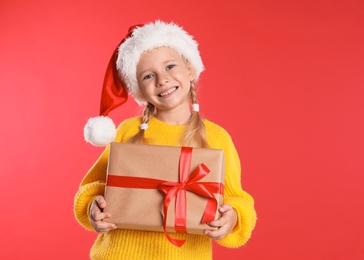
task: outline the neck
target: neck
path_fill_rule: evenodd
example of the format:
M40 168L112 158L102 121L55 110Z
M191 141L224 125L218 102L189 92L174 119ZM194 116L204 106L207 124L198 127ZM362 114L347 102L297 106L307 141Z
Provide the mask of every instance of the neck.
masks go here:
M191 113L190 109L183 108L185 109L164 110L158 110L155 116L157 119L168 124L175 125L186 125L189 121L191 117Z

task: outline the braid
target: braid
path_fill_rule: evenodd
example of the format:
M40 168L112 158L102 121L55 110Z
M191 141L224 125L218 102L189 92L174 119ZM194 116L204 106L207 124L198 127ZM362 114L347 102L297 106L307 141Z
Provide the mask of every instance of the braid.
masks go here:
M207 148L208 146L206 139L206 131L205 126L201 117L200 116L199 112L193 110L191 118L188 124L182 139L182 144L185 145L192 147L198 147ZM196 92L195 81L191 82L191 87L190 91L192 104L197 104L197 96Z
M148 124L151 117L153 116L155 109L154 105L150 103L148 103L146 107L145 107L143 111L142 124ZM140 131L131 139L131 143L137 143L142 144L144 141L144 135L145 131L144 129L140 129Z
M194 81L192 81L191 84L190 92L191 94L191 98L192 104L196 104L198 103L197 100L196 88L195 85L196 85Z
M150 103L148 103L143 112L142 124L143 123L144 123L148 124L151 117L153 116L155 109L154 105Z

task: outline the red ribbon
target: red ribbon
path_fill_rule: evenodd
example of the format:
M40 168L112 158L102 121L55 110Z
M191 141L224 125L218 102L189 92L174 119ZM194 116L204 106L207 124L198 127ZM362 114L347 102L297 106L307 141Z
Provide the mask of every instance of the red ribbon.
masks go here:
M180 240L170 237L166 229L167 221L167 215L168 207L173 198L176 197L175 218L175 228L178 233L187 233L186 228L186 214L187 210L186 195L187 190L204 197L208 199L202 218L201 223L205 223L214 220L218 205L217 201L214 194L223 194L223 184L214 182L196 182L206 176L211 171L202 163L189 175L192 155L192 148L188 147L182 147L181 150L179 166L179 182L173 182L162 180L148 178L111 175L109 174L107 178L107 186L110 186L126 188L133 188L158 189L162 191L165 195L163 206L164 217L163 222L163 226L164 232L168 240L173 244L179 247L184 244L185 240Z

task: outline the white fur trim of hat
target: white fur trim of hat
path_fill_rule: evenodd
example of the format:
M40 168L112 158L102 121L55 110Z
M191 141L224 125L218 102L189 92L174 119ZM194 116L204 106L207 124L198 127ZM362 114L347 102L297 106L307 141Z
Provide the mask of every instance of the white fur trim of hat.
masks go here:
M198 43L181 27L173 23L167 23L160 21L156 21L134 29L131 37L130 37L118 47L117 67L119 75L122 78L126 85L129 93L139 105L147 103L139 87L136 75L136 69L141 55L146 51L161 47L169 47L173 49L188 61L195 71L195 80L197 83L200 73L205 69L198 49Z

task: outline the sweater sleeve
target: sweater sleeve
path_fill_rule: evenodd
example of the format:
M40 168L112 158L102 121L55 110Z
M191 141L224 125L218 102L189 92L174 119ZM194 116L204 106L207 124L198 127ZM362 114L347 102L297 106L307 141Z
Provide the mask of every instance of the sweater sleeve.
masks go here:
M84 227L89 230L94 230L90 222L89 217L89 209L92 201L99 195L103 195L105 187L106 174L108 159L109 145L103 152L99 158L87 173L83 179L76 194L74 198L74 213L77 221Z
M237 213L237 224L229 235L220 240L216 241L220 245L231 248L236 248L244 245L250 238L256 223L256 214L254 206L254 198L241 188L241 173L240 160L237 152L229 134L226 131L220 132L219 137L213 140L218 140L219 144L215 143L214 145L224 150L225 156L225 176L224 199L224 204L230 204Z

